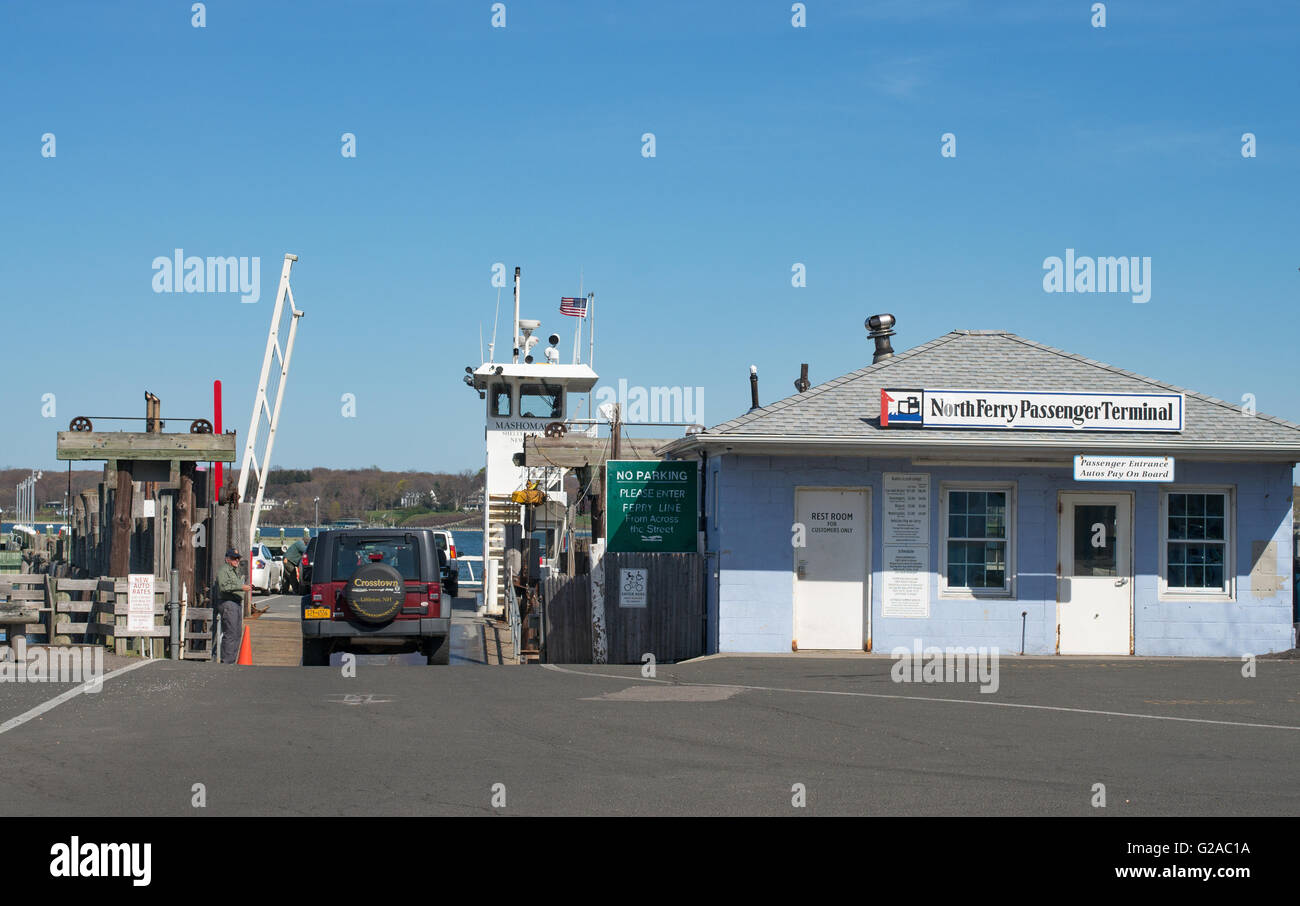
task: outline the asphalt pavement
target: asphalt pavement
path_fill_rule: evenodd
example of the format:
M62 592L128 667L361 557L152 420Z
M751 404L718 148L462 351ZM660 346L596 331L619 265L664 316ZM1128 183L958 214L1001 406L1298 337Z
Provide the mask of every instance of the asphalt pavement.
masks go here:
M469 589L462 589L460 595L453 600L450 663L456 664L500 665L503 656L496 638L499 633L487 630L476 609L476 596ZM265 623L281 629L275 635L284 637L291 623L292 646L275 645L270 657L254 658L254 663L265 666L299 666L301 662L301 597L294 595L255 596L253 602L260 615L250 622L253 630L255 650L258 645L258 625ZM358 665L373 666L426 666L426 658L417 652L391 654L363 654L355 656ZM342 653L333 653L330 666L342 666Z
M997 693L983 694L975 684L893 683L888 658L795 656L717 657L660 667L651 679L637 667L448 666L361 663L353 679L329 668L240 668L161 660L108 679L99 693L78 695L6 731L5 724L70 687L44 684L0 683L0 763L6 765L7 815L703 814L986 815L1294 815L1300 812L1300 661L1259 661L1252 679L1232 660L1004 658ZM1106 806L1096 807L1098 783L1105 786ZM207 805L192 805L200 783Z

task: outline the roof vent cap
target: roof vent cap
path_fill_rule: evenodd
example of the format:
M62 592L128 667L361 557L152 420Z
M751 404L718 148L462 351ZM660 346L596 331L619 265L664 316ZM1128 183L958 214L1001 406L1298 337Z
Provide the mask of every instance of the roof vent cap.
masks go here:
M893 355L893 351L889 338L895 334L894 326L896 322L894 315L885 313L871 316L866 319L865 326L868 331L868 338L875 341L875 350L873 356L873 364Z

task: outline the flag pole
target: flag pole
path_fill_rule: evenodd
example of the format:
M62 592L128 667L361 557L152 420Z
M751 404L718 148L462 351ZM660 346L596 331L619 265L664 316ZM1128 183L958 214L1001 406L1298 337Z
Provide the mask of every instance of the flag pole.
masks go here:
M580 364L580 352L582 328L582 318L577 318L573 355L573 364ZM580 265L580 289L579 298L582 298L583 275L582 268Z
M594 369L594 293L588 293L587 315L591 320L589 327L589 352L588 367ZM591 391L588 391L588 419L594 419L594 412Z

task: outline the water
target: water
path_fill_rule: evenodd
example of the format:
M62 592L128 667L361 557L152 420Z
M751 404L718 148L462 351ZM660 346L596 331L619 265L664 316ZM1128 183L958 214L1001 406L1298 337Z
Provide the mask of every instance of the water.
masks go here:
M58 521L42 521L38 520L30 525L39 531L57 534L61 528L67 527L65 523ZM14 522L4 522L0 524L0 534L6 534L12 531L15 524Z
M462 529L452 529L458 556L481 556L483 552L483 533L481 529L476 530ZM476 567L476 576L479 571Z
M481 556L483 552L483 534L481 529L452 528L451 531L455 540L458 556ZM290 542L301 537L305 528L314 537L320 529L303 526L283 526L285 542ZM259 530L263 542L277 541L280 536L280 526L261 526Z

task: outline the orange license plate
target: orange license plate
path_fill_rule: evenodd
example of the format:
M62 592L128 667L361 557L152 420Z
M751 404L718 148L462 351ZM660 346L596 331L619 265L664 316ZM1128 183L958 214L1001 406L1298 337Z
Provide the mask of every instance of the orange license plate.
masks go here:
M327 607L310 607L305 609L304 616L305 619L329 619L331 616L331 610Z

